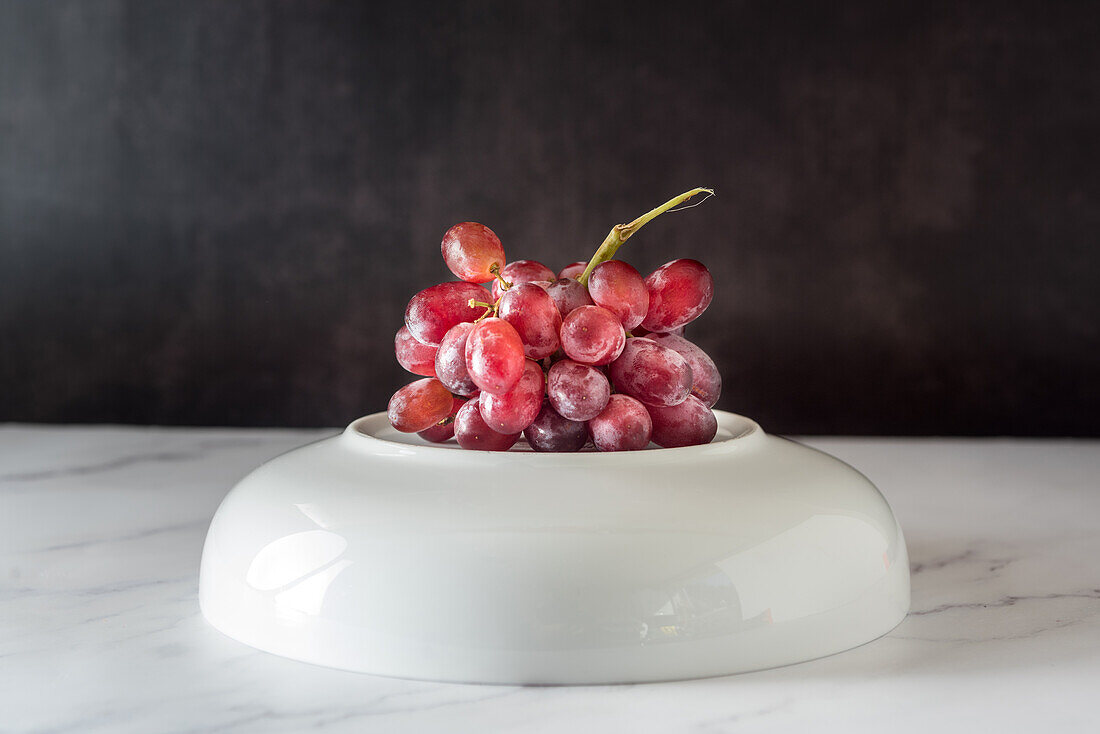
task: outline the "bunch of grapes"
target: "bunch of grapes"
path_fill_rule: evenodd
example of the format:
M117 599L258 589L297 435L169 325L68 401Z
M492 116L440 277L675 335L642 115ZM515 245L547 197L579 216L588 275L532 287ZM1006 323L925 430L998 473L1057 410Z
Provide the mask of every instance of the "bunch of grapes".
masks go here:
M702 314L713 298L713 278L705 266L694 260L677 258L644 277L632 265L611 258L620 245L646 222L706 189L693 189L626 225L616 225L590 262L574 262L557 273L540 263L526 259L507 263L501 241L489 227L473 222L458 223L445 233L441 247L444 262L459 280L428 287L412 297L405 311L405 324L394 337L397 360L406 370L424 377L399 389L389 401L388 418L398 431L415 432L432 443L455 439L462 448L497 451L509 450L522 434L533 450L551 452L579 451L591 442L599 451L641 450L649 445L676 447L710 443L718 429L712 409L721 392L721 377L711 357L683 336L684 326Z

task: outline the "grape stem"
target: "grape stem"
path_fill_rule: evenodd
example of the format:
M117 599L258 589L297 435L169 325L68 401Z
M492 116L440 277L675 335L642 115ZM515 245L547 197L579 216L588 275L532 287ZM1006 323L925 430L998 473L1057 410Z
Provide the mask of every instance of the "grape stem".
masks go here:
M472 298L467 302L470 307L484 307L486 310L474 323L480 322L491 314L495 314L497 310L497 305L485 302L478 301Z
M507 290L511 288L513 284L507 281L502 277L498 263L494 263L489 267L489 272L491 273L499 280L502 290Z
M661 214L673 209L694 196L701 193L706 193L708 198L714 195L714 190L706 188L695 188L669 200L629 223L615 225L592 257L583 273L577 278L578 282L586 286L593 270L600 264L613 258L618 248L644 225Z

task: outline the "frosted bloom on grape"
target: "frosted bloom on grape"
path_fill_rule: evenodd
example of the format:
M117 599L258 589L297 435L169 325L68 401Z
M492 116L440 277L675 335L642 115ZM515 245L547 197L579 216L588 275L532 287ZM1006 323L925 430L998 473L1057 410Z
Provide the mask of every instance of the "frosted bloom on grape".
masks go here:
M528 444L537 452L573 452L581 450L588 441L588 430L585 422L569 420L557 413L549 402L544 402L538 416L524 431Z
M474 394L478 389L467 369L465 352L467 339L475 325L470 322L463 322L452 327L443 338L437 351L434 365L436 375L448 390L456 394L466 396Z
M557 306L560 314L563 319L574 310L582 306L595 304L591 297L587 288L574 279L568 277L560 278L549 285L546 290Z
M661 447L670 448L705 444L710 442L717 433L717 420L712 410L700 399L692 395L675 406L646 406L652 420L652 441Z
M444 336L456 323L476 321L485 311L484 307L469 306L469 300L483 302L487 301L488 291L479 285L465 282L447 282L422 290L410 299L405 312L405 323L413 337L422 343L437 347Z
M466 366L471 378L479 389L491 393L502 394L513 388L523 374L525 361L522 340L514 328L506 321L493 317L477 323L467 337L465 350Z
M592 272L587 286L592 299L597 304L615 313L620 319L625 329L630 330L638 326L646 316L649 305L649 294L645 283L639 272L632 266L620 260L609 260L598 265Z
M421 343L413 337L407 326L402 326L395 335L394 344L395 354L398 362L405 369L414 374L429 377L436 376L435 366L436 348L432 346Z
M665 264L645 278L645 283L649 296L649 306L646 316L641 325L647 330L653 332L666 332L691 322L705 311L713 297L713 278L705 266L697 261L689 259L678 259Z
M559 333L561 325L561 316L554 301L542 287L535 283L523 283L514 286L503 294L498 305L498 316L513 326L519 334L523 343L525 355L530 358L541 359L549 356L557 350L560 344Z
M693 379L691 393L699 398L709 407L713 407L721 394L722 378L714 362L705 351L692 342L681 336L673 334L652 334L646 337L661 345L672 349L684 357L692 369Z
M556 279L554 273L546 266L536 261L530 260L519 260L508 264L501 272L501 277L514 286L521 283L542 281L551 282ZM503 293L499 280L494 280L491 287L493 300L498 300Z
M643 450L649 444L652 433L652 420L644 405L634 398L621 394L614 394L603 411L588 423L590 435L597 449L601 451Z
M587 421L599 414L606 406L611 394L610 385L605 375L597 368L564 359L552 365L547 376L547 390L548 398L557 412L567 419L577 421Z
M543 401L544 391L544 378L541 368L534 362L529 360L525 363L523 374L515 386L506 393L499 395L488 393L481 395L479 399L481 414L487 425L495 431L504 434L520 433L537 417Z
M636 337L628 339L620 357L610 364L609 373L613 386L619 391L635 397L645 403L665 406L678 404L689 396L693 382L693 374L690 366L684 358L672 349L662 346L647 338Z
M457 413L454 424L454 436L459 445L464 449L494 451L505 451L512 447L518 439L520 434L501 434L491 429L485 422L481 414L479 405L480 395L466 402Z
M619 356L626 342L625 332L619 319L615 314L599 306L583 306L572 311L563 321L560 334L563 351L574 361L590 365L603 365L609 363Z

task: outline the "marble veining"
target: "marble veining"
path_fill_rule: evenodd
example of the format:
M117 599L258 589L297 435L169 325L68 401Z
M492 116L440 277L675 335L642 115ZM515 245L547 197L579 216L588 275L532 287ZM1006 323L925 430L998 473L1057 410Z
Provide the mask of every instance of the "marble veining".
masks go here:
M455 685L381 678L320 668L261 653L222 636L201 620L196 603L198 561L208 521L228 488L257 464L298 445L330 435L333 431L286 431L0 426L0 732L479 732L723 732L869 730L915 731L1000 730L1087 731L1100 724L1094 701L1100 663L1100 442L901 439L814 439L807 442L845 459L869 476L889 498L906 533L912 562L913 612L885 638L843 654L781 669L723 678L656 684L564 688Z

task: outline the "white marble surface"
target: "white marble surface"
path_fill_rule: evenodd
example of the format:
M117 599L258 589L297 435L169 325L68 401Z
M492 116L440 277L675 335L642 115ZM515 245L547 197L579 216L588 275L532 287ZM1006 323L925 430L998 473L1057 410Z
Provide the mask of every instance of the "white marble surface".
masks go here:
M894 731L1097 731L1100 667L1100 442L895 439L816 439L805 441L855 464L884 490L904 527L912 558L913 612L887 637L847 653L786 668L723 678L660 684L574 688L494 687L401 681L324 669L257 652L216 633L199 616L196 600L198 563L206 525L227 488L262 460L332 431L267 431L7 426L0 428L0 731L7 732L449 732L619 732Z

